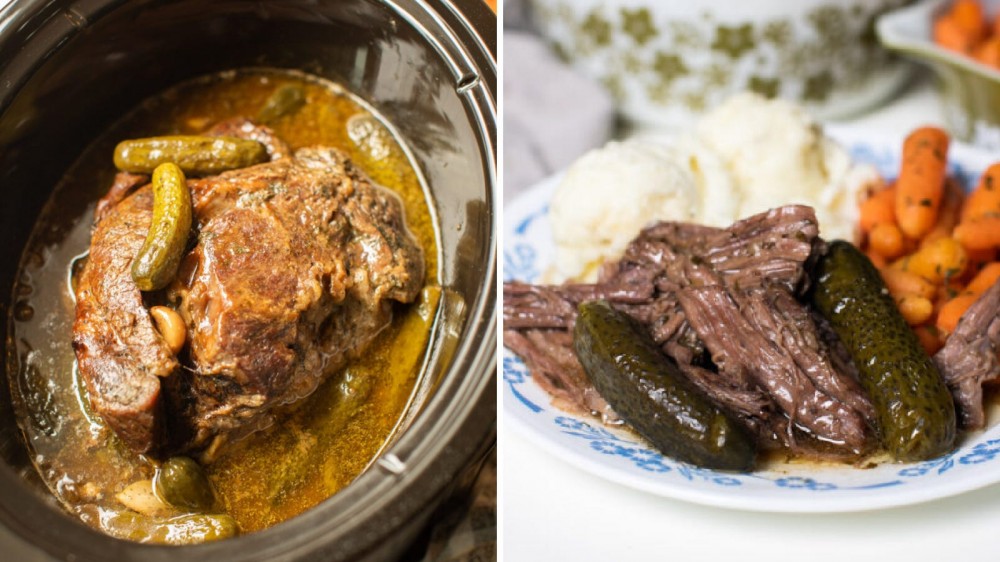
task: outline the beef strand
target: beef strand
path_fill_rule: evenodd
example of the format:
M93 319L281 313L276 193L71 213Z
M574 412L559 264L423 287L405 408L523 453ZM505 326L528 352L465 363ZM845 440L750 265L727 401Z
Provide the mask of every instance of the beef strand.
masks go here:
M700 338L704 341L721 373L735 377L748 375L772 397L792 423L825 440L842 444L858 452L864 448L866 423L853 409L819 390L796 363L792 350L782 345L790 343L797 348L801 342L775 334L777 319L761 292L733 295L720 286L683 289L679 294L681 305Z

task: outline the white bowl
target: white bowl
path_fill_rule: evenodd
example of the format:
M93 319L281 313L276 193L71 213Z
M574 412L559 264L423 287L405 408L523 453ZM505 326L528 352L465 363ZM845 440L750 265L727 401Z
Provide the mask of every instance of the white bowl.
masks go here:
M881 48L874 33L874 21L881 13L905 4L908 0L754 0L703 0L696 2L653 0L530 0L536 26L566 60L581 71L603 82L617 100L623 116L636 123L677 129L690 126L700 113L715 106L736 91L751 90L798 101L821 119L839 118L865 110L888 98L906 79L911 68Z

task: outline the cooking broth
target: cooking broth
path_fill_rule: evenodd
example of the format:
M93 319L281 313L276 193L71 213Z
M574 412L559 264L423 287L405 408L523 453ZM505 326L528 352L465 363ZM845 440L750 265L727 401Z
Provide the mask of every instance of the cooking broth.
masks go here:
M224 73L184 83L143 103L92 143L63 177L40 216L21 262L11 315L12 332L17 351L10 384L19 421L39 473L67 509L89 524L118 537L153 541L143 522L115 498L128 484L154 476L156 462L132 453L89 408L86 390L79 378L71 343L74 312L73 269L88 249L95 202L108 190L115 172L111 159L115 144L123 139L170 134L195 134L224 119L241 115L254 116L276 87L292 83L304 89L306 102L299 110L268 124L294 149L312 145L334 146L346 152L375 182L397 193L404 206L408 226L423 250L426 267L425 288L416 304L395 308L393 324L380 333L364 355L322 384L316 392L271 428L252 435L229 449L206 469L222 508L245 534L291 518L336 493L364 471L392 437L414 394L437 309L438 256L433 214L420 177L388 126L369 108L336 85L299 73L263 69Z

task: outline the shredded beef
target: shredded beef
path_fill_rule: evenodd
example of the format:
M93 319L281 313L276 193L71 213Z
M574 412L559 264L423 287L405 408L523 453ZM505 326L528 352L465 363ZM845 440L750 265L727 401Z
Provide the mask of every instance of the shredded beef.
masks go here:
M797 364L792 350L786 344L798 347L802 342L774 333L780 320L769 306L764 292L732 294L720 286L685 289L679 293L681 305L698 334L711 351L713 360L721 373L734 378L748 376L758 385L766 390L793 423L822 438L860 451L866 442L865 421L855 410L817 388L815 384Z
M522 358L537 383L553 397L553 404L561 409L572 413L597 416L606 424L620 423L620 419L592 385L577 358L573 348L571 332L559 330L542 330L532 329L523 331L504 330L504 344Z

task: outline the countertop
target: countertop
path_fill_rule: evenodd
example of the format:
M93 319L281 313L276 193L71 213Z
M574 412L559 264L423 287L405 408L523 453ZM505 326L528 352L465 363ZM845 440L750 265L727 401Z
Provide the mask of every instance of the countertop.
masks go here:
M1000 485L914 506L844 514L770 514L714 508L653 496L598 478L561 460L507 426L501 430L501 462L502 558L509 561L556 560L588 561L647 560L733 560L744 562L759 560L807 560L811 562L857 560L951 560L957 558L987 560L1000 559ZM878 132L902 134L921 124L943 124L943 119L937 96L926 82L917 82L887 105L873 112L844 122Z

